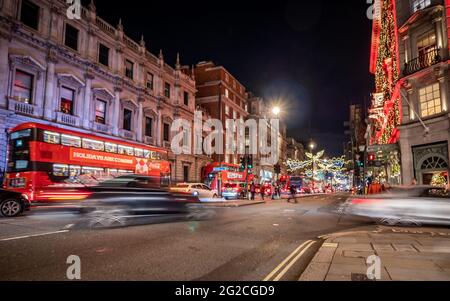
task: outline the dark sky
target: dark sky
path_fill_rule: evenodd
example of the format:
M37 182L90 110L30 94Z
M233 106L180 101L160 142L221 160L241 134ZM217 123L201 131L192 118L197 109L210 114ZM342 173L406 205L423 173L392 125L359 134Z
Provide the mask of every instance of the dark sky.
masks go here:
M229 0L219 6L212 1L198 0L187 1L161 0L142 1L136 0L121 1L95 0L98 14L112 24L116 24L121 16L126 34L138 41L143 33L148 47L156 55L162 48L168 64L174 65L177 51L181 54L182 64L194 64L200 61L211 60L223 65L249 90L269 101L281 99L283 103L284 120L288 123L288 135L307 142L311 136L329 155L341 155L345 139L343 122L348 119L350 103L364 103L372 89L373 80L368 71L370 46L371 23L366 14L369 5L366 0L279 0L275 1L239 0Z

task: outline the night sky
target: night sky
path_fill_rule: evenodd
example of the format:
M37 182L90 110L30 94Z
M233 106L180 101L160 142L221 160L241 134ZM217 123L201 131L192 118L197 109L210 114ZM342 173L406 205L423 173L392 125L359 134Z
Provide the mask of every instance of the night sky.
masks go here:
M370 5L366 0L313 0L309 1L297 0L259 1L254 0L226 1L226 6L203 0L181 1L159 0L143 1L134 0L124 1L96 0L97 13L108 22L115 25L121 16L126 34L138 42L144 33L147 47L156 55L162 48L167 63L174 65L177 51L181 53L181 64L191 65L200 61L211 60L226 67L249 90L265 98L268 103L281 99L289 136L305 141L313 138L321 149L326 149L329 156L342 155L345 138L343 121L348 120L349 105L353 103L364 104L373 88L373 79L368 71L370 51L371 22L367 17L366 12Z

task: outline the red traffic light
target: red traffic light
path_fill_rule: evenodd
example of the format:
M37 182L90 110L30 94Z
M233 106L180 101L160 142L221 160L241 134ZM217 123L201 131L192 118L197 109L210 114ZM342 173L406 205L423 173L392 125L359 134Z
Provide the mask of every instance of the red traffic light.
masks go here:
M369 154L369 161L374 161L375 159L375 155L373 154Z

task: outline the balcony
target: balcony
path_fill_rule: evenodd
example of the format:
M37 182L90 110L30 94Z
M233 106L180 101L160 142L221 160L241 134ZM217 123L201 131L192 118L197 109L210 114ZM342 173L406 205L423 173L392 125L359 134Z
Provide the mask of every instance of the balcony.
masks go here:
M119 134L121 137L129 140L135 140L135 133L132 132L124 129L120 129Z
M155 141L153 137L145 136L144 143L145 141L145 144L151 145L155 145Z
M420 56L412 60L407 63L405 63L404 71L403 72L405 76L410 75L419 71L425 69L434 65L442 61L442 60L439 49L433 49Z
M77 116L76 116L65 114L61 112L57 112L56 116L58 124L59 123L70 125L76 127L80 126L80 118Z
M41 116L42 114L42 109L34 105L30 104L11 98L9 98L8 106L8 110L12 111L16 113L24 115L37 116Z
M107 134L111 134L111 127L105 124L101 124L101 123L94 122L93 125L93 130L99 132Z

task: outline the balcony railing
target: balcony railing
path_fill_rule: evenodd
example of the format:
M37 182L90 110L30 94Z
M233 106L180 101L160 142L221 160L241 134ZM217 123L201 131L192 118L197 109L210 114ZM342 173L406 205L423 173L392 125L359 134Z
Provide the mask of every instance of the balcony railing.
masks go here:
M120 133L120 136L126 139L133 140L135 140L135 133L132 132L124 129L121 129L119 135Z
M153 137L145 136L145 139L144 140L145 144L152 145L156 144L154 143L154 139Z
M95 122L94 121L93 128L94 130L98 132L109 134L111 133L111 127L107 125Z
M439 49L433 49L414 59L405 64L404 72L404 75L410 75L424 69L432 66L442 61L442 60Z
M76 116L65 114L61 112L57 112L57 122L73 126L79 126L80 124L80 118Z
M9 98L8 107L9 110L21 114L34 116L38 116L42 115L42 110L37 107L37 106L20 101L16 100L12 98Z

